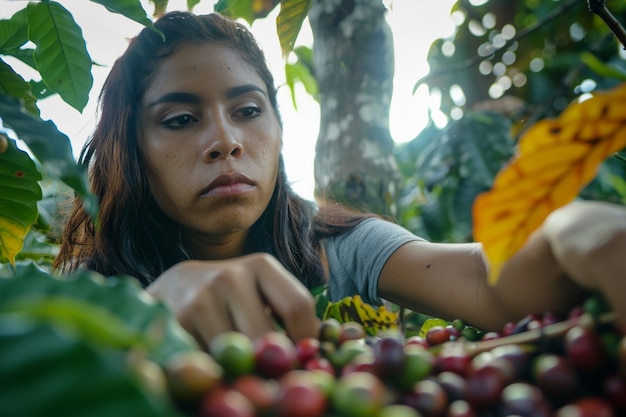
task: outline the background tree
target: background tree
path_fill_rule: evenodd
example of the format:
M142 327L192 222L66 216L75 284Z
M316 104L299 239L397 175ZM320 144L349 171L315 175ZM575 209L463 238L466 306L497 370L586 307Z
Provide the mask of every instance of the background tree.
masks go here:
M389 131L389 111L393 87L394 55L392 34L385 18L386 10L382 2L365 0L349 0L340 2L325 0L315 0L309 13L314 40L314 74L318 87L321 118L319 135L316 143L315 176L316 195L323 200L335 200L351 206L384 214L395 215L399 186L399 177L393 153L394 143Z

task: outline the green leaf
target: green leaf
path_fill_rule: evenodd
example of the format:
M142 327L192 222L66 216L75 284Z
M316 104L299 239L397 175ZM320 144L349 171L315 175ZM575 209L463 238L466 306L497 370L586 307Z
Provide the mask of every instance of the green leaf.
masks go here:
M36 98L31 90L31 85L26 81L7 64L2 60L0 58L0 94L6 94L17 98L22 101L25 109L37 116L39 115L39 110L36 104Z
M250 26L256 19L266 17L275 7L278 4L279 0L220 0L214 5L214 10L222 15L231 17L232 18L243 18Z
M32 68L32 69L37 70L37 66L34 57L34 49L23 47L25 48L6 50L8 51L4 51L5 55L13 56Z
M92 302L63 295L54 295L52 296L27 296L8 301L0 307L0 314L6 313L23 315L31 319L46 323L51 323L64 329L69 333L77 334L81 339L89 341L98 346L120 349L129 349L136 346L146 347L147 343L140 332L129 329L121 319L109 311Z
M53 122L43 120L23 111L21 104L14 98L0 94L0 116L5 126L9 127L24 141L35 156L41 163L46 172L53 177L57 178L72 188L83 198L86 210L95 217L97 210L97 204L94 197L88 190L86 167L76 164L71 149L71 144L68 137L59 131Z
M95 3L102 5L111 12L120 14L138 23L150 28L155 29L153 21L149 18L147 13L139 0L89 0Z
M280 12L276 20L277 32L283 54L286 57L293 48L296 40L301 29L302 24L307 16L312 4L312 0L282 0Z
M92 271L83 271L61 279L55 278L30 262L16 264L16 274L14 278L0 279L0 304L5 306L17 300L26 300L30 303L37 300L48 310L36 312L36 307L32 307L31 318L38 317L40 321L55 323L65 328L74 328L74 334L84 341L111 348L130 348L140 332L147 342L135 345L144 349L151 359L162 365L174 354L183 350L197 349L197 345L188 333L182 329L173 315L164 304L148 295L133 278L120 276L106 278ZM80 317L81 306L84 315L89 317Z
M79 111L83 110L87 103L93 82L93 78L91 72L92 62L86 47L81 30L74 20L70 12L58 3L50 1L28 4L28 14L29 38L37 46L35 52L35 61L42 78L49 88L57 92L64 101Z
M611 67L591 53L586 51L585 51L580 54L580 58L583 63L593 71L597 74L603 77L610 78L615 78L622 81L626 81L626 73L614 67Z
M9 19L4 19L0 20L0 53L5 54L11 50L18 49L28 41L28 30L26 13L26 9L22 9L17 12Z
M43 197L38 181L42 178L35 165L26 152L18 149L15 141L4 137L7 141L8 147L0 156L0 262L15 263L15 256L22 250L24 238L37 218L37 202Z
M35 81L31 80L29 83L33 94L38 100L40 100L53 95L56 93L48 88L46 84L42 81Z
M169 2L169 0L150 0L150 2L154 4L154 9L153 16L160 16L165 13Z
M193 10L196 5L200 3L200 0L187 0L187 9L189 10Z
M16 257L16 263L22 261L26 261L28 260L36 262L37 264L50 266L54 260L59 251L59 247L58 244L53 244L45 242L40 233L36 232L33 227L27 234L24 239L22 248ZM39 212L39 216L41 216L41 212Z
M306 92L312 97L317 100L317 93L318 93L316 80L310 72L307 66L304 65L299 61L294 64L289 63L285 64L286 84L289 86L292 98L293 106L297 109L295 94L295 86L298 81L301 82L304 87Z
M10 315L0 315L0 357L7 359L0 362L0 415L28 417L42 416L87 417L131 416L170 417L178 415L166 396L159 396L145 388L135 376L127 362L127 355L123 352L98 348L63 332L53 326L21 319Z

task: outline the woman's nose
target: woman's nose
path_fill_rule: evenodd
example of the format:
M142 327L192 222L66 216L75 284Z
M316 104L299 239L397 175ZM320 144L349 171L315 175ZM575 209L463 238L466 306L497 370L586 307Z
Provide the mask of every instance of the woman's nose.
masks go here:
M211 162L230 157L234 157L236 158L241 156L243 152L243 146L241 142L233 132L227 128L219 127L214 130L212 135L210 136L209 143L203 153L203 158L205 162Z

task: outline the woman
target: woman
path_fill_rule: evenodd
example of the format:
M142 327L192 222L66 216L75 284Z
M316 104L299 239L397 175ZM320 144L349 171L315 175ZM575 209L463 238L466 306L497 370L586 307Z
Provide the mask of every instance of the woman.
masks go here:
M483 329L497 328L530 312L570 309L593 289L626 294L620 281L605 274L610 265L601 270L581 270L574 262L606 255L626 239L624 230L604 229L598 245L580 246L574 228L590 209L613 217L618 224L626 224L623 209L597 203L571 205L556 212L504 269L498 286L487 285L487 266L480 244L433 244L425 241L396 225L375 216L351 213L335 205L319 210L293 193L287 182L281 154L282 132L274 83L259 46L245 27L216 14L197 16L183 12L171 12L155 22L161 33L145 28L114 65L101 93L101 117L93 136L82 152L82 163L89 164L92 189L100 201L99 225L95 226L77 200L69 217L56 266L66 272L85 266L106 275L125 274L134 276L155 296L167 302L187 330L205 346L218 333L234 328L254 337L275 328L276 319L293 339L317 335L318 325L309 289L329 281L329 295L335 299L358 293L373 305L383 298L421 312L447 318L461 318ZM613 305L623 313L623 304L618 297ZM608 257L618 271L619 256Z

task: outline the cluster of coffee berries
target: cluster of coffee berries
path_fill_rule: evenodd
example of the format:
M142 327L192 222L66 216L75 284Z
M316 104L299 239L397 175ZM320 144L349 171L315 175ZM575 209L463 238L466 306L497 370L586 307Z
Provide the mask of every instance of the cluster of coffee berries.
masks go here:
M272 332L253 340L236 331L223 333L212 341L207 352L195 351L178 354L164 367L170 394L183 410L196 417L542 417L615 417L626 414L626 339L613 326L610 321L576 308L568 317L562 318L549 313L530 316L504 327L501 332L480 333L457 320L444 325L431 326L424 336L407 336L395 330L368 337L360 324L353 322L340 323L333 319L323 321L318 338L305 338L294 342L280 332Z

